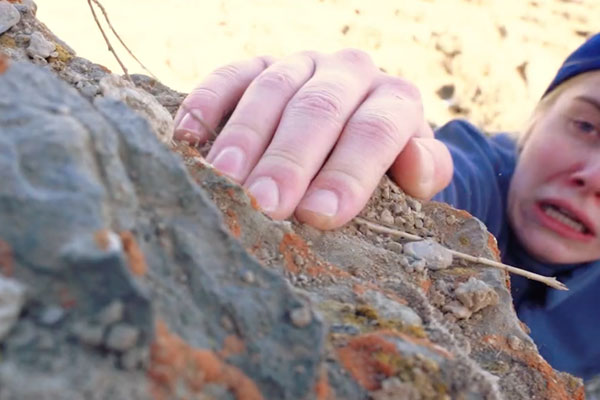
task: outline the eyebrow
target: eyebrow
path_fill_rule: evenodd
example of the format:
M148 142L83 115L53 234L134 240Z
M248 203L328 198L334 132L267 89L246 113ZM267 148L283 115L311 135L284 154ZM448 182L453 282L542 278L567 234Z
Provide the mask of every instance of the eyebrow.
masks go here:
M586 96L578 96L574 99L577 100L585 102L591 105L596 108L599 113L600 111L600 101L594 98Z

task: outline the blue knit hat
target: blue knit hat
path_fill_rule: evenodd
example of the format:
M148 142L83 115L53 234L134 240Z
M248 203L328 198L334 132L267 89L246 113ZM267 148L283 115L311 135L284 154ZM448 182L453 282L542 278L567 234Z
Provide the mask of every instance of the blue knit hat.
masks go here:
M550 92L563 82L579 74L590 71L600 69L600 33L599 33L592 36L571 54L565 61L558 71L555 77L542 97L546 96Z

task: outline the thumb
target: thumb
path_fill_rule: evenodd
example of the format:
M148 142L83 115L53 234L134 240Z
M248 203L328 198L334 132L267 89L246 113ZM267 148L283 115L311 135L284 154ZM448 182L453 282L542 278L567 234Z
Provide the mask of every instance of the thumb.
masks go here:
M447 186L451 180L453 173L453 162L448 148L440 141L434 138L423 138L413 137L408 142L404 149L396 159L390 168L389 173L396 182L407 194L420 199L427 200L432 198L436 194Z

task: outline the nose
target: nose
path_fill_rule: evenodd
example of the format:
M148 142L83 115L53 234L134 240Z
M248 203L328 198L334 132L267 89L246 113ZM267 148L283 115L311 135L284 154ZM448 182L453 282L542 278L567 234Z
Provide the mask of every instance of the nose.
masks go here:
M596 158L586 163L580 168L573 172L571 176L571 183L576 186L600 199L600 158L596 156Z

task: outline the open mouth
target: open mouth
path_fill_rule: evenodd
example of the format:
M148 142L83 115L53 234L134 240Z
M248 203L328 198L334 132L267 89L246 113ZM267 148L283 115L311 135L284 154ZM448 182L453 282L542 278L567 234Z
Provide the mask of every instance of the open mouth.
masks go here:
M590 227L573 213L567 209L551 203L544 202L539 205L545 215L580 234L587 236L592 236L595 234Z

